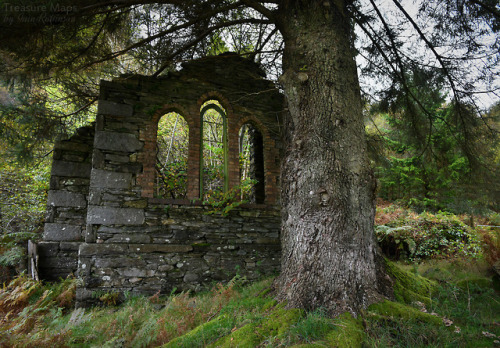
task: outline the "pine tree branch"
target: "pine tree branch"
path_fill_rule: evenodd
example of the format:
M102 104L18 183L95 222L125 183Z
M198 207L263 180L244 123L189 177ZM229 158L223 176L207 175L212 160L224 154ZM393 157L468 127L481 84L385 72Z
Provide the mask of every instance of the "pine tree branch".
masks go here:
M181 24L176 26L171 27L156 34L143 39L138 41L131 45L119 51L114 52L100 59L91 62L81 67L86 69L87 67L113 59L123 55L128 52L136 48L138 48L146 44L164 36L190 27L198 23L202 20L210 18L217 14L229 11L237 8L241 6L242 2L238 1L236 2L224 7L205 12L203 15L196 18L190 21Z
M273 11L265 7L261 2L252 0L242 0L243 3L249 7L260 13L264 16L273 21L276 19Z
M419 35L421 39L422 39L438 61L447 79L450 84L451 90L452 88L454 98L457 103L459 102L458 97L458 93L456 87L455 82L451 75L447 66L443 60L443 58L436 50L433 44L431 43L418 25L403 7L397 0L392 0L393 2L408 20Z
M475 4L481 7L490 13L498 19L500 19L500 11L493 7L488 6L488 5L481 1L477 0L469 0L470 2Z
M181 53L194 46L216 30L223 28L228 27L239 24L255 24L272 23L268 20L263 20L250 18L246 19L236 20L220 23L209 28L192 40L188 42L176 50L165 58L165 63L151 76L156 77L162 72L171 64L171 60Z

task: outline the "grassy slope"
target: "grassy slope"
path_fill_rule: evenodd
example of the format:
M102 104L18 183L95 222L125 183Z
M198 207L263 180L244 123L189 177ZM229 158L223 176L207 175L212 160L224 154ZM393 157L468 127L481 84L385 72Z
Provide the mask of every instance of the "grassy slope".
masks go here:
M272 279L267 279L250 285L240 278L225 286L217 285L211 291L193 296L184 293L165 297L132 297L119 306L104 306L112 303L115 298L112 293L101 297L104 307L84 310L73 310L72 305L76 281L68 280L55 285L43 285L21 277L0 291L0 347L20 346L33 347L142 347L155 346L176 347L288 347L292 346L311 347L481 347L500 346L500 303L500 294L495 289L484 259L455 258L428 261L418 264L388 263L389 270L395 280L395 302L386 301L371 306L356 319L347 313L333 320L320 310L310 313L295 309L287 310L273 299L271 289Z
M389 267L397 273L398 284L396 293L399 302L388 301L373 305L356 320L349 313L331 320L321 311L306 313L296 309L288 310L275 302L268 292L272 280L268 279L247 286L240 279L227 286L219 286L210 292L193 296L183 294L167 297L134 297L117 307L96 308L91 310L70 310L69 306L74 287L74 281L66 281L58 286L45 287L26 280L19 280L11 287L4 288L0 294L1 314L3 318L0 322L0 346L7 346L141 347L152 346L179 347L244 347L267 346L271 347L300 345L338 347L434 346L439 347L492 347L500 334L500 297L493 289L490 280L472 269L471 264L442 261L438 264L424 263L417 270L436 280L430 281L394 264ZM418 301L413 301L407 294L418 294Z

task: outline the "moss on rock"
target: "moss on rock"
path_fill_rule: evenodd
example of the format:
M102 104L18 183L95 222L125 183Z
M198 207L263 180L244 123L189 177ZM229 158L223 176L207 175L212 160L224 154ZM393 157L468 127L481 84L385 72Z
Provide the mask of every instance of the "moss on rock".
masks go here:
M386 261L386 268L388 273L394 280L394 295L397 301L405 303L411 303L417 301L422 302L429 306L431 302L431 296L436 289L437 284L433 281L423 277L404 270L400 268L392 262Z
M417 321L434 324L435 325L442 325L442 318L426 313L420 311L414 308L404 304L390 301L384 301L379 303L373 304L369 306L368 311L372 313L369 313L376 316L378 315L382 318L399 318L404 319L408 321Z

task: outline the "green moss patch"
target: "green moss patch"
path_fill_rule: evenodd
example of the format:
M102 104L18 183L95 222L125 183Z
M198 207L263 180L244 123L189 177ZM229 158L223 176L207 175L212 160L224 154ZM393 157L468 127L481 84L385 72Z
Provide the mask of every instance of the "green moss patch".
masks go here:
M386 266L387 271L394 280L394 294L397 301L405 303L411 303L417 301L423 302L427 305L431 305L431 296L436 290L436 283L433 281L423 277L404 270L394 264L394 263L387 261Z
M410 321L418 321L438 325L442 325L442 319L436 316L426 313L420 311L414 308L407 305L395 302L389 301L384 301L379 303L373 304L367 310L373 314L383 316L381 317L404 319Z
M345 313L333 320L336 328L329 333L326 338L328 346L341 348L345 347L348 348L361 347L365 337L364 329L362 323L361 319L356 319L349 313Z
M223 315L198 326L184 335L176 338L161 347L165 348L170 347L192 347L205 346L219 337L230 332L232 325L232 319Z
M254 323L248 324L232 332L231 334L216 342L212 347L255 347L265 340L271 338L279 339L288 333L289 328L299 320L303 315L303 311L298 309L287 309L276 307L269 315L267 318Z
M461 289L464 290L476 292L481 292L481 291L486 289L493 288L494 286L492 279L477 277L478 278L473 278L463 279L455 283L456 286Z

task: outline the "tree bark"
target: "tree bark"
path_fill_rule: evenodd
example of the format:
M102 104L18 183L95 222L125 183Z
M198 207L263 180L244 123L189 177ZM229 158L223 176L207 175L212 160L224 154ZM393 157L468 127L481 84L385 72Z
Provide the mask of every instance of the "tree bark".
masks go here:
M288 110L285 117L285 154L282 164L282 270L276 284L279 299L287 301L289 307L299 307L311 310L321 307L325 308L333 315L348 311L354 314L390 292L390 281L384 270L373 231L376 183L368 160L359 88L347 1L341 0L284 0L280 5L278 22L285 41L284 73L280 80L285 92Z

